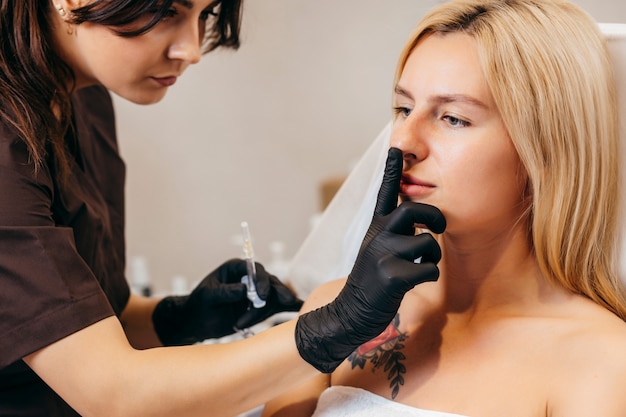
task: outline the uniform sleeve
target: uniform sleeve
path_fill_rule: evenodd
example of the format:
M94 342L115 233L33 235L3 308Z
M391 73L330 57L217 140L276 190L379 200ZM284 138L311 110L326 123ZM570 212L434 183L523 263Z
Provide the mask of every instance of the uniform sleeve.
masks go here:
M55 225L52 210L54 196L54 187L48 166L44 165L35 174L35 167L29 158L26 146L5 126L0 126L0 369L39 349L102 319L114 313L96 278L76 249L73 232L70 227L59 227Z

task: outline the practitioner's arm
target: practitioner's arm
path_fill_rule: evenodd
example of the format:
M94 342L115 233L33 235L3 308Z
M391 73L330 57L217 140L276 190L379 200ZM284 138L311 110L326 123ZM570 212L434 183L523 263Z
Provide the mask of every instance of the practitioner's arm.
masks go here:
M73 334L26 357L25 362L82 416L207 416L217 417L235 415L259 405L298 383L316 375L317 371L302 359L294 343L294 321L271 328L252 338L224 345L200 345L136 350L131 347L118 320L110 317Z
M266 403L263 412L262 417L310 417L313 413L317 404L317 401L321 393L330 386L330 374L319 373L317 375ZM305 301L302 309L302 313L314 310L332 301L337 295L345 284L345 279L341 279L325 283L316 288Z

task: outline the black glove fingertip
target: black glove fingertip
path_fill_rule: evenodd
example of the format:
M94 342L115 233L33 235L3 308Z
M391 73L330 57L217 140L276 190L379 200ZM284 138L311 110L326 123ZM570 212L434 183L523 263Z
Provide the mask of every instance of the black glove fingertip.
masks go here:
M398 148L389 148L388 155L386 162L385 169L374 212L374 216L384 216L392 212L397 207L398 199L398 195L400 188L400 182L403 164L402 153Z

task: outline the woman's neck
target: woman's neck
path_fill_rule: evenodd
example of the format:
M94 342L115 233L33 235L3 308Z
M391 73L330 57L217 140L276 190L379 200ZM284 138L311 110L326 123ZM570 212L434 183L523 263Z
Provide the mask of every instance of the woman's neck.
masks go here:
M76 53L77 47L77 36L75 32L77 28L64 21L62 17L53 11L52 17L53 21L52 24L53 44L56 51L59 56L72 70L74 74L74 79L68 81L68 91L72 92L85 87L96 84L96 82L87 78L80 69L80 56Z
M480 312L492 312L506 310L508 314L525 311L532 304L536 305L563 291L549 282L541 272L526 235L520 227L508 233L497 236L479 237L475 235L466 237L444 235L441 242L443 257L440 266L441 275L439 280L442 300L448 311L462 314L466 313L474 315Z

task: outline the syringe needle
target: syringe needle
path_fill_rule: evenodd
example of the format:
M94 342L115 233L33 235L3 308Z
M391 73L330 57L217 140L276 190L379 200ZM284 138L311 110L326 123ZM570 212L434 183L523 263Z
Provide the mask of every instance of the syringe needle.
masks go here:
M254 308L261 308L265 306L266 302L260 298L256 290L255 283L256 273L256 269L254 261L254 254L251 242L249 227L247 222L243 221L241 224L243 237L243 249L247 270L247 275L243 276L241 280L247 287L247 298L251 301Z

